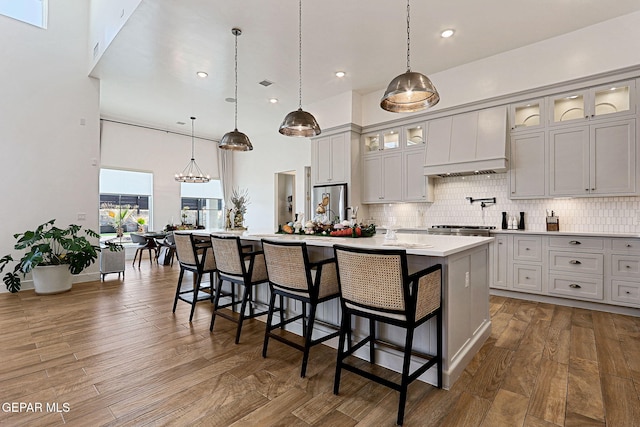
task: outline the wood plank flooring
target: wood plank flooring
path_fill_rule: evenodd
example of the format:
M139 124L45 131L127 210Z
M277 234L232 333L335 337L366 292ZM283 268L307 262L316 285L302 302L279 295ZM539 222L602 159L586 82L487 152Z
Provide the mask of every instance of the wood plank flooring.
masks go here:
M124 282L109 274L105 282L77 283L69 293L41 297L28 290L17 295L0 293L0 421L1 425L20 426L70 425L77 426L393 426L396 417L397 393L345 371L339 397L332 394L336 350L320 345L312 350L306 378L299 378L301 353L272 340L266 360L261 357L264 324L256 319L245 324L239 346L234 344L235 324L220 318L213 333L209 333L211 306L207 302L198 304L192 325L188 323L189 305L179 301L175 316L171 311L179 267L143 265L141 269L128 266ZM497 297L491 297L492 335L449 392L418 382L410 385L405 426L640 426L640 318ZM32 404L31 410L11 411L10 402Z

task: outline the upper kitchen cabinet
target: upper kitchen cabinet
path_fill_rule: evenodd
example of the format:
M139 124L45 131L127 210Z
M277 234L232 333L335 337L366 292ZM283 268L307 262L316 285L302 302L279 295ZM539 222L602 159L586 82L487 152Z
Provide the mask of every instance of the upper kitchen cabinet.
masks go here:
M402 132L402 128L398 127L399 128L391 128L376 132L367 133L362 136L363 146L363 153L366 155L379 153L382 151L396 150L401 149L404 143L404 140Z
M512 132L523 131L527 131L540 128L545 126L545 104L544 99L540 99L532 100L517 104L512 104L510 107L510 126Z
M426 132L427 128L424 122L412 125L405 126L402 128L403 136L404 136L403 143L404 148L408 149L412 149L414 148L419 149L425 147L427 137Z
M382 154L375 156L368 156L363 159L363 203L390 203L402 201L402 153L398 152L391 152Z
M500 106L436 119L428 122L428 132L424 173L430 176L438 176L463 175L484 172L504 172L507 168L507 119L506 106Z
M565 93L548 98L549 116L549 124L558 125L573 122L573 123L625 115L632 115L636 113L635 102L635 81L626 81Z
M424 175L424 164L425 150L423 146L422 149L414 149L403 151L403 164L402 201L407 202L434 202L433 194L434 190L433 185L433 180L431 180Z
M553 197L560 196L610 196L633 195L637 193L636 180L636 171L637 157L635 119L615 121L606 121L585 126L552 129L549 133L549 195Z
M318 138L312 141L314 180L314 184L322 184L345 183L348 181L348 172L350 165L349 147L350 141L348 133L342 133Z
M524 199L546 197L546 189L545 148L545 132L531 132L527 133L516 133L511 136L510 156L509 187L510 198L515 199Z

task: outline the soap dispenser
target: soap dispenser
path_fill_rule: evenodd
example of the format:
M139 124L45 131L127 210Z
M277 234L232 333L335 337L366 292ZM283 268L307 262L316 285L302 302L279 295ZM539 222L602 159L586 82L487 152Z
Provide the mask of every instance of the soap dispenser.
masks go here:
M509 226L507 218L507 212L502 212L502 223L501 228L504 230L509 228Z
M520 230L524 230L525 228L524 212L520 212L520 219L518 225L518 229Z

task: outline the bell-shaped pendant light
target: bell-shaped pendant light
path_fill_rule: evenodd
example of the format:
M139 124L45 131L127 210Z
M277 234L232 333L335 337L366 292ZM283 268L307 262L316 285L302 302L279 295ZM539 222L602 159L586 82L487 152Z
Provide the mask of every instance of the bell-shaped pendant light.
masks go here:
M302 110L302 0L299 0L299 106L298 110L290 112L285 118L279 128L279 132L285 136L308 137L319 135L321 130L316 120L312 114Z
M439 102L440 98L438 93L433 84L428 77L420 73L412 72L410 68L410 9L409 0L407 0L407 71L393 79L388 86L381 100L380 106L385 110L392 112L416 112L435 105Z
M210 181L210 175L204 175L197 164L195 160L194 151L194 125L195 117L191 117L192 125L192 152L190 161L181 173L175 174L175 180L179 182L194 183L206 183Z
M238 94L238 55L237 40L238 36L242 34L241 30L237 28L233 28L232 33L235 37L235 102L234 100L235 108L235 122L234 131L229 132L224 135L218 144L218 148L237 151L249 151L254 149L247 135L238 131L237 126Z

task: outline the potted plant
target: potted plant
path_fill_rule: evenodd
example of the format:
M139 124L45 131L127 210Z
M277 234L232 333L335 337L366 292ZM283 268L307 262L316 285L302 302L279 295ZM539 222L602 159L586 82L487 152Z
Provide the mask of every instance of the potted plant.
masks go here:
M80 234L81 226L72 224L65 228L59 228L54 225L55 220L51 220L37 227L35 231L28 230L22 233L13 234L17 241L13 249L26 251L13 270L6 273L3 280L8 290L13 293L18 292L21 287L20 273L24 277L28 273L32 271L35 291L39 294L43 294L63 292L71 288L72 274L78 274L95 262L101 249L100 246L94 245L88 238L100 238L99 234L89 229L84 229L84 235ZM0 272L14 260L10 254L0 258ZM107 241L106 246L112 251L122 250L123 246Z

